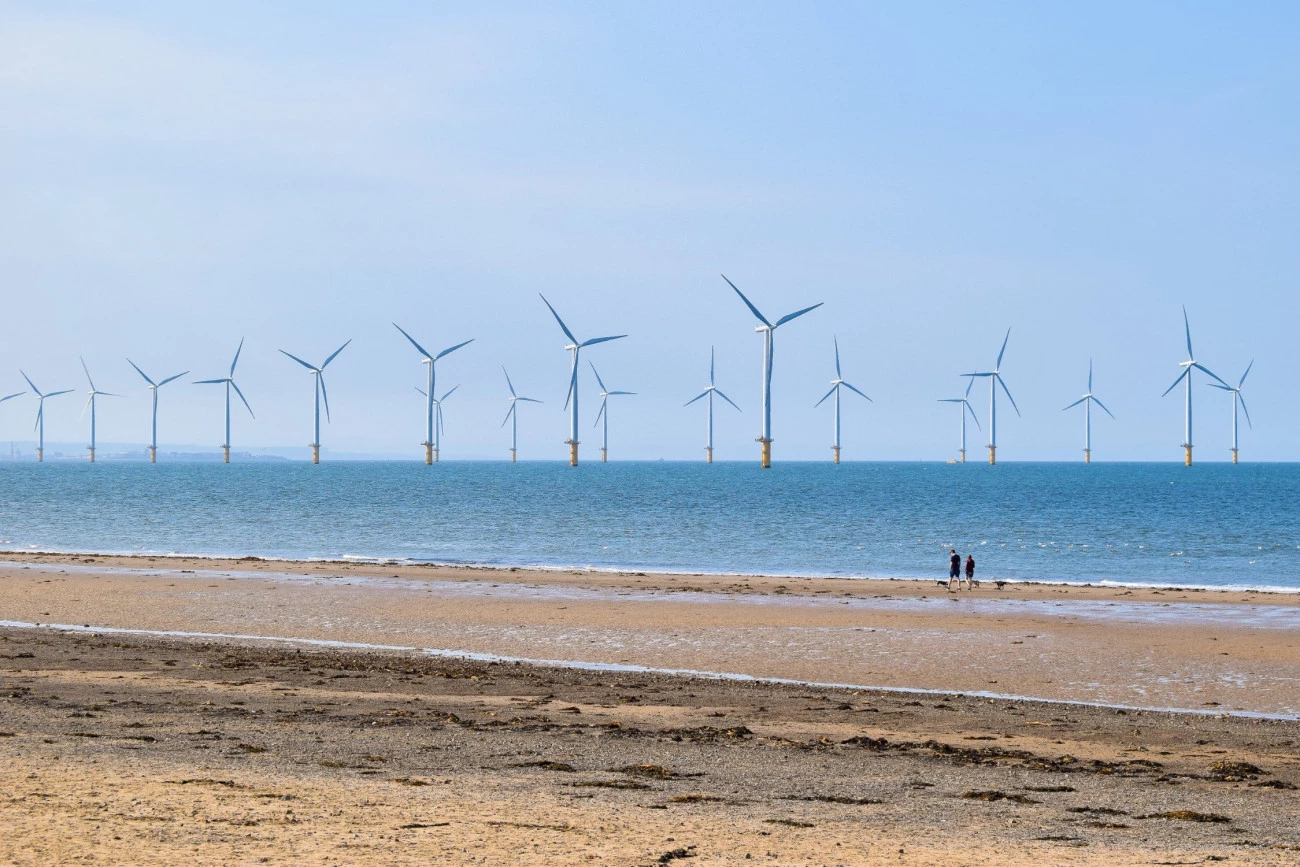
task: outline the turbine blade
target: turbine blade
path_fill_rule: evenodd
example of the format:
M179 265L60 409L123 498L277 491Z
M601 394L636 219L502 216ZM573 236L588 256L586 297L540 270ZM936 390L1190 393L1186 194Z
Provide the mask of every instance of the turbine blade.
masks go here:
M567 409L570 401L573 397L577 386L577 367L575 364L572 369L571 378L569 383L569 387L564 404L564 408Z
M967 402L963 399L935 399L939 402L966 403Z
M72 388L67 390L61 390L49 393L41 397L48 398L65 394L72 393Z
M973 377L968 379L968 383L967 388L965 394L965 398L969 398L970 393L973 387L974 379Z
M1249 425L1252 430L1253 428L1253 423L1251 420L1250 415L1243 396L1238 391L1237 397L1240 401Z
M982 377L989 377L995 375L991 372L978 372L974 373L963 374L962 376L967 377L977 378ZM968 388L968 394L969 392L969 386ZM972 382L973 385L973 379Z
M417 386L414 386L414 389L421 395L427 398L427 393L422 389Z
M251 417L255 419L255 415L251 409L251 407L242 392L234 381L230 378L229 383L245 406Z
M1162 397L1165 396L1169 393L1186 377L1190 374L1190 367L1184 369L1180 375L1162 395Z
M27 382L32 390L37 396L41 396L39 389L37 389L28 376L20 368L20 373Z
M997 361L995 365L996 369L1000 369L1007 344L1009 340L1010 329L1009 327L998 355Z
M593 371L598 382L598 384L602 392L606 392L607 389L593 363L589 361L589 365Z
M432 355L426 350L407 332L394 322L393 323L394 327L416 348L420 355L427 359L432 359Z
M26 393L27 392L18 392L0 398L0 404L8 400L16 397Z
M457 384L443 394L439 399L439 403L445 400L460 387L460 384Z
M975 422L977 429L982 431L982 428L978 420L978 417L968 401L963 401L965 406L965 410L969 412L973 421Z
M283 350L278 350L283 354L295 361L309 370L309 371L316 372L316 368L312 365L293 355Z
M463 342L443 350L434 357L435 361L475 341L472 338Z
M849 383L844 381L842 384L849 389L860 396L866 399L870 402L874 402L871 398Z
M1239 390L1226 385L1221 384L1213 382L1204 383L1208 386L1206 387L1211 387L1229 392L1233 392Z
M351 341L351 339L349 339L336 350L324 361L320 367L322 371L342 352Z
M600 421L605 412L607 403L607 397L603 397L602 399L600 408L593 424L594 428Z
M1207 368L1199 363L1194 362L1192 366L1193 366L1205 373L1217 381L1225 385L1228 384Z
M715 356L714 347L711 346L710 353L710 386L714 386L715 364Z
M446 433L443 420L443 415L441 403L439 402L436 409L436 421L438 428L439 435L441 436Z
M607 394L611 396L620 395L627 396L631 396L636 394L635 392L625 391L611 391Z
M1190 327L1185 306L1184 304L1183 309L1185 324L1186 342L1189 359L1194 359L1194 353L1192 347L1192 343L1190 335Z
M1253 366L1253 358L1246 370L1239 381L1238 390L1242 387L1250 371Z
M177 374L167 378L160 381L157 385L159 387L177 379L189 373L189 371L184 371L184 372Z
M36 421L33 428L34 432L40 426L43 416L43 399L38 405L38 412L36 416Z
M1100 400L1094 397L1089 398L1094 402L1113 419L1115 418L1113 414Z
M196 381L191 384L221 384L232 381L228 378L223 378L221 379L213 379Z
M835 366L837 378L842 378L841 366L840 361L840 356L838 350L838 346L837 337L833 336L835 355Z
M579 344L580 347L585 347L599 343L620 339L627 336L625 333L620 335L610 336L591 339Z
M780 318L772 327L774 329L821 306L823 306L824 302L820 302L810 306L786 315Z
M327 415L327 423L331 423L330 410L327 391L325 382L323 378L323 374L318 372L317 374L320 384L321 391Z
M92 391L96 390L95 384L94 384L83 358L79 356L82 365L86 375Z
M1083 397L1064 408L1062 411L1066 411L1085 402L1089 398Z
M84 405L79 417L84 417L86 410L90 408L94 401L95 393L92 392L86 404Z
M714 391L716 394L739 411L743 412L743 410L721 391L715 388Z
M503 373L507 381L508 387L512 397L517 397L515 390L506 369L502 366Z
M725 275L721 275L756 317L761 322L770 328L773 327L771 324L756 307Z
M831 389L818 401L814 404L814 408L820 405L832 395L835 393L838 387L838 383L837 385L831 387Z
M242 347L244 344L244 339L242 336L230 368L229 377L233 377L234 372L241 353L242 353Z
M539 294L539 295L553 315L568 339L575 345L580 343L567 326L559 316L555 309L544 296Z
M507 423L516 410L516 404L512 402L509 409L506 414L500 427L504 427L505 423Z
M127 358L128 363L141 375L148 384L156 388L158 384L148 377L131 359Z
M688 406L701 399L708 395L711 389L708 389L703 392L685 403L684 406Z
M995 380L1002 388L1008 399L1017 413L1020 417L1020 413L1010 392L1005 383L1000 375L995 376Z
M1091 358L1089 364L1088 384L1087 389L1090 393L1093 389L1093 363Z

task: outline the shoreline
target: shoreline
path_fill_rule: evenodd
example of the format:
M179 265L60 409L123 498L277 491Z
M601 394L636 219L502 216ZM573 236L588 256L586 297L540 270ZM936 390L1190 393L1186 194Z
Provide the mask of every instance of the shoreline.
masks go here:
M631 567L530 564L497 564L473 562L432 561L353 555L338 557L298 557L258 555L76 551L0 548L0 564L26 562L25 558L60 561L87 557L122 562L122 566L160 560L188 564L205 564L218 571L240 565L255 569L257 564L311 568L332 566L350 568L361 566L378 569L443 570L454 573L481 573L496 580L520 575L637 578L746 581L849 582L872 586L887 582L890 586L925 589L947 580L937 569L934 577L912 577L864 575L850 576L810 573L758 573L658 570ZM1300 597L1300 586L1282 587L1263 585L1188 585L1152 582L1130 582L1111 580L1080 582L994 577L976 578L981 590L995 589L1001 593L1032 588L1109 591L1132 591L1209 594L1208 599L1220 594L1255 597ZM1299 598L1285 604L1300 603Z

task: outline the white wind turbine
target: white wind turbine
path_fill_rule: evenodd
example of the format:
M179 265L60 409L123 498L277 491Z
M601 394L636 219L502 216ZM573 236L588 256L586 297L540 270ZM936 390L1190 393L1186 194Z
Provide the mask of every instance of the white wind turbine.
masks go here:
M578 367L580 350L588 346L625 337L627 335L619 335L589 339L585 341L579 341L568 328L553 307L542 295L543 300L570 342L564 349L572 353L571 375L565 407L570 409L571 432L566 444L570 445L570 466L578 466L578 435Z
M755 305L724 275L722 276L760 322L755 331L763 334L763 378L762 401L762 430L758 440L761 445L760 464L762 468L770 468L772 435L771 428L771 384L774 348L773 343L775 330L786 323L821 306L823 302L799 310L780 318L774 324L765 318Z
M446 391L442 396L431 401L431 405L434 409L434 424L432 429L433 437L432 444L433 460L438 462L440 449L440 438L444 428L443 423L442 403L459 388L459 384ZM428 397L428 393L416 386L415 390L423 396Z
M234 380L234 372L241 353L244 341L242 337L231 364L228 376L224 378L197 381L193 384L221 384L225 385L224 422L223 463L230 463L231 435L231 390L233 389L245 406L251 417L256 418L250 405Z
M996 401L997 387L1000 385L1019 417L1020 414L1018 408L1001 375L1000 368L1009 338L1010 329L1008 329L994 367L993 371L965 374L970 377L990 377L990 421L991 433L989 447L989 460L990 466L996 464L996 450L997 446L996 433Z
M510 407L505 418L502 423L503 428L506 422L512 422L512 444L510 450L511 462L516 462L517 456L517 406L519 402L531 402L542 403L542 401L528 397L517 395L507 371L503 365L502 369L506 379L510 393Z
M186 371L156 382L143 372L134 362L127 358L128 362L142 377L147 382L152 395L151 444L149 448L150 463L156 462L157 436L158 392L160 387L190 372Z
M425 461L428 466L438 460L438 449L436 445L435 426L436 362L450 353L471 343L473 338L433 354L424 349L412 336L394 322L395 327L415 347L422 357L422 364L427 365L427 386L420 392L426 396L427 422L426 440L421 444L425 446Z
M1094 402L1114 420L1113 415L1093 393L1093 370L1092 361L1090 358L1087 392L1078 400L1063 409L1063 412L1081 404L1085 405L1085 443L1083 452L1085 463L1090 463L1091 443L1091 406Z
M1242 393L1244 382L1253 365L1253 359L1239 380L1238 386L1232 387L1225 384L1209 383L1206 384L1227 391L1233 395L1232 432L1232 443L1231 450L1233 465L1238 464L1238 416L1237 409L1239 404L1247 419L1249 427L1254 428Z
M38 434L37 462L43 462L44 426L43 405L45 399L64 394L71 393L72 389L56 391L48 393L42 393L21 369L20 373L28 383L32 391L38 397L38 410L34 427Z
M715 393L720 397L739 411L741 410L734 402L716 387L715 380L714 351L711 346L710 359L710 372L709 377L710 385L700 394L685 403L685 407L707 396L708 410L708 443L706 447L706 463L713 463L713 436L714 432L713 415L713 397Z
M327 392L323 379L323 370L351 343L350 339L328 356L319 366L313 365L283 350L278 350L283 354L306 368L314 378L315 393L313 427L313 442L309 444L312 450L312 464L319 464L320 438L320 425L319 420L322 395L324 399L327 423L330 419L330 415Z
M595 423L599 424L603 420L601 454L601 463L607 462L608 442L608 425L609 421L608 400L609 396L629 395L635 395L635 392L621 391L610 391L604 384L594 366L589 362L600 388L601 405Z
M831 381L831 389L815 404L814 408L829 398L834 394L834 426L833 461L836 465L840 463L840 436L841 408L840 391L842 387L846 388L873 403L871 398L849 383L842 376L837 338L834 338L836 378Z
M974 383L974 378L968 378L968 385L963 398L937 399L941 402L961 404L960 445L959 451L960 461L963 465L966 461L966 414L970 414L971 419L975 422L977 429L981 429L976 415L968 399Z
M89 462L95 462L96 432L96 396L120 396L115 394L100 391L96 387L90 375L84 359L79 357L90 386L87 403L83 409L82 416L88 408L90 412L90 439L88 450Z
M1188 359L1178 365L1184 369L1180 375L1161 397L1166 395L1180 383L1185 381L1185 436L1183 445L1185 452L1185 466L1191 466L1193 458L1192 431L1192 369L1198 369L1220 383L1226 385L1222 379L1194 359L1188 319L1184 305L1183 309L1185 324L1185 330Z

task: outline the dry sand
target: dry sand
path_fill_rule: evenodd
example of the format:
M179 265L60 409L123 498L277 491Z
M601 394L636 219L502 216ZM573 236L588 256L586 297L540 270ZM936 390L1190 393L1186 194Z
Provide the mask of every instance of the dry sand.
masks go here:
M1300 707L1295 629L1300 600L1274 595L987 585L955 602L934 584L488 571L408 566L21 555L0 564L0 619L82 628L0 628L1 858L14 863L196 863L785 864L932 864L1297 863L1300 859L1300 723L1227 715L1222 710L1294 715ZM432 658L409 648L464 650L502 655L940 691L916 694ZM955 695L957 691L1206 710L1195 715ZM409 649L372 652L269 639L359 642ZM207 640L114 632L110 628L248 636Z

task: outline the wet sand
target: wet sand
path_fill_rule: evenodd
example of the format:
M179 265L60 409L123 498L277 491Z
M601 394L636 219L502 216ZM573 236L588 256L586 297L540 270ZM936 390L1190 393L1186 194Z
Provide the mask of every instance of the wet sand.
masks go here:
M1 559L0 634L0 776L4 784L0 857L13 863L222 863L859 864L1295 863L1300 857L1300 686L1300 600L1283 595L988 584L956 600L933 583L506 571L370 564L10 555ZM429 649L583 664L596 670L431 656ZM648 668L857 686L838 687L682 676ZM330 642L383 645L386 651L330 646ZM1152 712L1136 706L1184 708L1197 713Z

